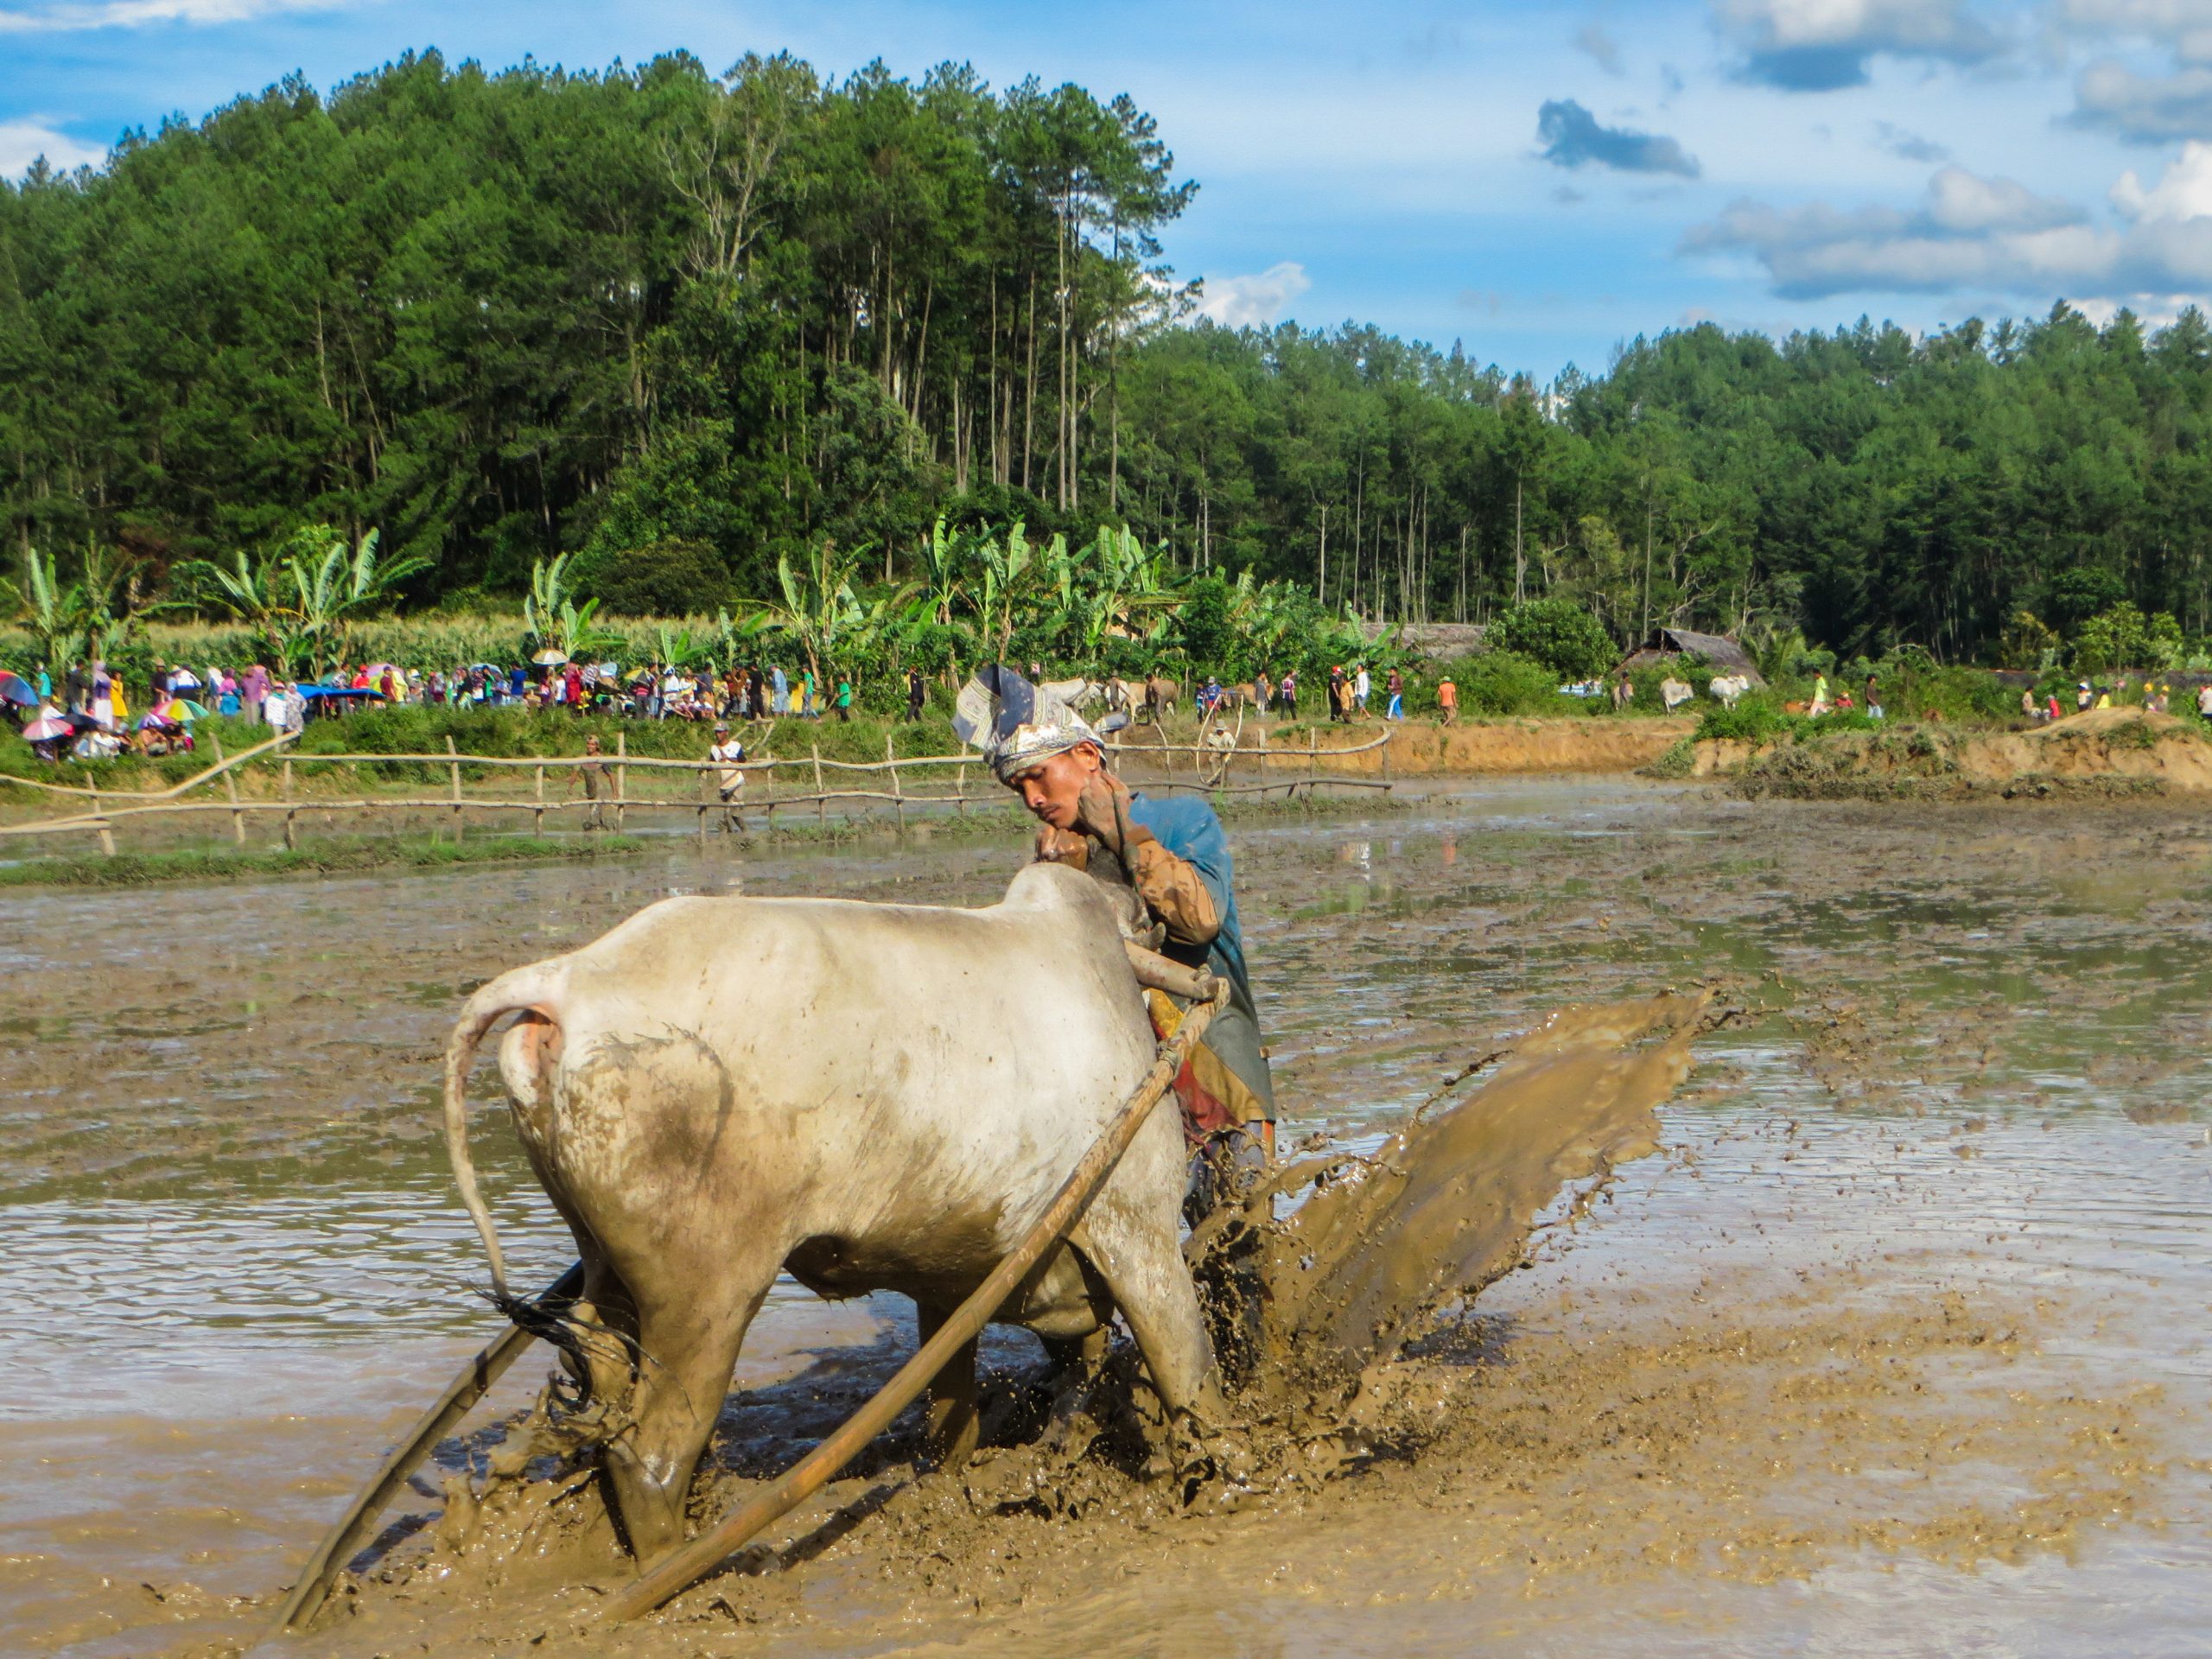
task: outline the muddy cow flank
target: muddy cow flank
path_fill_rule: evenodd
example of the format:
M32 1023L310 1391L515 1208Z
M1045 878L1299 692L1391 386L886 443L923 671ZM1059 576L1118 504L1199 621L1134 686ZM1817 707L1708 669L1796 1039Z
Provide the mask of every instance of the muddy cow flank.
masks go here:
M448 1050L446 1126L457 1180L504 1288L504 1265L468 1160L463 1090L474 1047L501 1017L518 1014L499 1057L521 1139L538 1178L575 1234L587 1271L582 1318L623 1338L588 1345L588 1384L625 1426L604 1447L618 1511L637 1554L648 1560L681 1541L685 1495L749 1325L780 1269L830 1297L890 1289L914 1299L925 1337L1003 1260L1148 1069L1155 1046L1105 890L1065 868L1041 864L1021 870L998 906L974 911L807 899L685 897L656 903L582 950L500 976L469 999ZM1154 1113L1069 1242L1049 1255L997 1316L1058 1344L1095 1343L1118 1306L1164 1402L1181 1419L1219 1409L1216 1370L1177 1234L1185 1163L1176 1114ZM941 1455L962 1456L976 1440L973 1344L932 1388L931 1433Z

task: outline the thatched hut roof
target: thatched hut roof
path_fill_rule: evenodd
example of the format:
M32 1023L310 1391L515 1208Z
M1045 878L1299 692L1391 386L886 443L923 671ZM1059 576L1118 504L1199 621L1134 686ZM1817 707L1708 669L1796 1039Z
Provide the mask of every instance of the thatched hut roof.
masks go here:
M1699 632L1681 628L1656 627L1644 643L1619 665L1626 670L1670 661L1684 655L1701 655L1718 672L1745 675L1753 683L1764 684L1762 674L1745 648L1732 637Z

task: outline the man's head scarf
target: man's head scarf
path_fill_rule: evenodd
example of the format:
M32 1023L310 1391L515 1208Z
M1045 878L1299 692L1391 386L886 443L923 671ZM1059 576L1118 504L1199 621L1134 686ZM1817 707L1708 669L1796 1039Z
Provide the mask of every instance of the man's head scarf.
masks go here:
M1017 671L1001 664L982 669L964 687L957 702L953 727L963 741L978 747L1002 784L1052 756L1089 743L1103 749L1103 736L1127 725L1126 715L1109 715L1094 728L1052 687L1035 685Z

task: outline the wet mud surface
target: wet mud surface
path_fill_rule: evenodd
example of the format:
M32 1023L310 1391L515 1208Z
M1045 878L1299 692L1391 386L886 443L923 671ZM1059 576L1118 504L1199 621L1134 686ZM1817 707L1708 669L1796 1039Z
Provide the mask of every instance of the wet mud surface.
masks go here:
M544 1368L528 1362L396 1509L361 1583L299 1652L934 1653L982 1639L1001 1652L2198 1653L2212 1601L2207 1026L2212 1023L2212 833L2170 804L1810 805L1611 780L1430 786L1387 813L1234 827L1244 912L1289 1132L1316 1153L1375 1151L1402 1116L1476 1057L1562 1007L1707 988L1744 1016L1696 1043L1697 1070L1659 1115L1663 1155L1629 1163L1586 1205L1559 1206L1499 1281L1430 1330L1363 1399L1362 1436L1281 1440L1248 1493L1219 1484L1192 1504L1105 1460L1022 1443L917 1482L912 1414L853 1472L655 1621L616 1633L590 1627L591 1604L623 1571L586 1494L507 1484L471 1527L438 1494L463 1466L487 1473ZM436 1054L461 995L505 967L574 945L667 892L739 890L981 904L996 897L1020 849L990 841L701 859L687 844L614 868L513 869L16 899L0 918L0 963L20 986L0 1052L0 1284L14 1328L0 1370L0 1621L10 1653L229 1653L251 1637L321 1527L492 1321L467 1289L483 1273L435 1138ZM829 1306L783 1286L754 1328L699 1502L715 1510L827 1433L912 1351L912 1313L893 1298ZM570 1253L506 1134L482 1114L478 1156L519 1279L550 1280ZM985 1359L1007 1400L1038 1363L1028 1338L994 1333Z

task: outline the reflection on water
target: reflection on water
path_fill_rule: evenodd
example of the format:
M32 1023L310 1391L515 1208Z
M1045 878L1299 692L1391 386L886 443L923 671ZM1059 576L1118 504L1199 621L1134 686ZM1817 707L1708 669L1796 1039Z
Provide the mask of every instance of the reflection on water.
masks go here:
M1547 1271L1497 1287L1503 1306L1535 1280L1688 1300L1716 1275L1858 1264L1871 1298L1973 1285L2094 1303L2046 1358L2163 1386L2177 1416L2207 1406L2212 1158L2202 1109L2212 1078L2212 922L2201 901L2212 842L2183 813L2115 807L2094 833L2043 809L1814 809L1599 779L1433 791L1370 817L1239 820L1233 827L1250 946L1290 1128L1363 1145L1475 1051L1557 1006L1714 980L1745 1012L1666 1118L1676 1157L1634 1166L1590 1224L1552 1236ZM13 899L0 923L0 968L54 995L0 1020L0 1288L16 1332L0 1349L0 1446L46 1446L51 1478L0 1491L0 1553L274 1583L300 1527L270 1522L227 1555L122 1530L107 1554L67 1541L92 1507L169 1503L226 1438L290 1411L354 1414L342 1435L266 1441L267 1465L313 1472L302 1514L351 1484L385 1416L420 1402L424 1376L492 1327L467 1287L483 1278L479 1245L451 1195L436 1125L436 1058L459 998L503 968L569 947L671 892L826 893L902 902L988 903L1021 853L1014 841L700 857L688 844L601 868L499 869ZM2097 1653L2098 1609L2131 1604L2142 1652L2164 1641L2180 1564L2205 1567L2202 1478L2162 1542L2134 1535L2036 1580L2041 1651ZM570 1250L494 1110L478 1109L478 1156L522 1276L553 1276ZM1964 1575L1909 1561L1866 1592L1876 1630L1958 1637L1978 1630ZM1794 1651L1856 1567L1718 1606ZM764 1346L873 1337L897 1312L890 1300L835 1315L786 1285L764 1319ZM1643 1651L1625 1624L1561 1611L1544 1630L1610 1652ZM92 1486L104 1446L152 1482L137 1500ZM1395 1630L1408 1652L1467 1637L1408 1617ZM1700 1624L1694 1651L1773 1651L1762 1643Z

